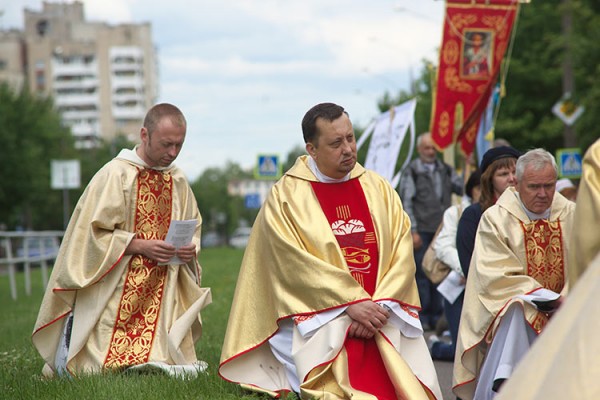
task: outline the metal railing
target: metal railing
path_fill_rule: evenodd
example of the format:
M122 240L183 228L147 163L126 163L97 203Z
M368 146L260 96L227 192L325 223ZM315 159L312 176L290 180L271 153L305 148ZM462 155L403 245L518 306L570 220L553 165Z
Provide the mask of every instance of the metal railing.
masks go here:
M0 232L0 274L4 275L7 270L8 275L12 299L17 300L17 293L16 276L18 268L22 266L25 280L25 294L31 295L31 266L39 263L41 271L44 291L48 281L48 262L54 261L58 253L61 239L64 233L63 231L24 231L20 232Z

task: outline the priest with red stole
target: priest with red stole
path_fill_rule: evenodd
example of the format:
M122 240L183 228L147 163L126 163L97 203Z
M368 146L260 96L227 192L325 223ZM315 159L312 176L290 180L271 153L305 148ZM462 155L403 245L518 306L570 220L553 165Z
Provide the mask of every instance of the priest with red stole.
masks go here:
M219 373L223 378L251 390L267 393L275 397L287 392L296 392L304 399L442 399L435 369L427 348L418 316L420 306L415 278L410 222L395 191L386 180L356 163L356 141L349 117L342 107L331 103L322 103L311 108L303 118L302 127L308 155L299 157L294 165L273 188L255 222L239 275L222 352Z

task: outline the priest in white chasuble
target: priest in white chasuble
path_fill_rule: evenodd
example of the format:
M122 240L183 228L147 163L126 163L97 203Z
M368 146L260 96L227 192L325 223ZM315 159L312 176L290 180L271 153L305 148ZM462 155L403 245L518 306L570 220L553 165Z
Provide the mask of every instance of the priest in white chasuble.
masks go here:
M546 399L595 399L600 397L599 365L597 356L600 352L600 342L597 337L600 326L600 303L597 296L600 291L600 233L597 227L600 220L600 138L585 153L575 212L573 232L570 239L571 246L569 270L570 274L569 282L570 288L569 295L542 335L519 365L512 378L503 386L497 400L508 400L518 398L523 400Z
M582 174L578 190L576 205L575 220L575 226L571 240L571 244L573 249L570 260L570 270L575 281L580 277L600 252L600 229L597 228L600 221L600 138L588 148L583 158Z
M243 387L275 396L292 391L300 394L302 399L442 399L437 376L425 342L418 314L420 305L415 280L415 270L409 219L403 209L398 195L386 180L356 163L356 143L350 118L341 106L330 103L317 104L306 113L302 125L308 156L301 156L273 188L255 221L238 280L221 357L219 372L222 377Z
M573 226L575 204L556 192L557 167L553 156L542 148L529 151L518 159L516 167L517 185L505 190L496 203L483 214L476 233L475 247L468 274L454 366L453 392L462 399L492 399L511 375L513 370L563 301L568 289L568 272L569 240Z
M184 142L187 124L179 108L163 102L154 106L147 113L140 134L141 142L134 150L125 149L97 172L78 201L64 236L40 309L32 337L33 343L45 361L44 374L77 375L145 366L162 368L168 373L178 375L196 374L205 365L198 362L194 345L201 333L200 310L211 301L209 289L201 287L201 269L197 259L200 248L201 219L194 195L182 171L173 164ZM191 242L177 247L165 241L170 224L176 220L194 220L194 232Z

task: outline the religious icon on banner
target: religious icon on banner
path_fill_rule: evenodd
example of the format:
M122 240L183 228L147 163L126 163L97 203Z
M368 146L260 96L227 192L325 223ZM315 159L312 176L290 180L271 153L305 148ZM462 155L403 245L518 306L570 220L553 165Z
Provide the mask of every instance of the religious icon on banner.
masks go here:
M446 11L440 55L436 78L435 97L433 103L430 129L433 140L438 148L443 149L456 142L460 142L460 148L467 155L472 154L482 115L486 109L494 87L499 84L498 80L506 74L500 74L504 57L512 37L512 29L520 4L515 0L446 0Z
M490 68L492 64L492 33L479 30L473 30L471 31L465 31L465 37L462 55L462 69L461 77L464 79L489 79L490 75Z

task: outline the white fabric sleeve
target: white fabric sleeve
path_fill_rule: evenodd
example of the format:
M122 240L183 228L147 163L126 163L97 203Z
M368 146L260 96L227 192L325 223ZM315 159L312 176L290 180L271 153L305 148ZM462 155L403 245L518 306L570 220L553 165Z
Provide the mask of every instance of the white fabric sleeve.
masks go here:
M413 315L418 315L418 310L413 308L409 309L410 313L405 310L396 302L385 300L377 301L377 303L387 308L391 315L388 321L400 331L404 336L413 338L423 335L423 329L419 319ZM306 338L311 336L322 326L341 315L347 308L347 306L333 309L317 313L311 318L296 325L296 327L301 335Z
M418 310L414 308L409 308L410 313L404 309L396 302L385 300L381 300L376 302L390 311L391 315L387 322L391 324L397 329L406 337L411 338L415 338L423 335L423 329L419 318L418 317Z
M329 310L316 313L309 319L297 324L296 326L300 334L305 338L307 338L313 335L315 331L330 321L334 319L344 312L348 308L345 306Z
M460 263L456 246L456 237L458 222L458 206L451 206L443 213L443 226L433 244L433 249L437 258L446 264L454 271L464 277Z
M292 356L292 346L294 322L291 318L287 318L279 322L279 329L276 334L271 337L268 341L273 354L278 361L284 365L287 377L291 387L296 392L300 393L300 384L295 363Z
M297 324L294 322L293 318L289 318L279 321L279 331L268 340L272 352L276 359L284 365L289 382L294 391L299 392L300 383L296 366L292 354L292 348L294 328L305 338L310 338L319 328L338 317L347 309L347 306L316 313L310 318ZM386 300L376 302L381 306L386 308L391 314L388 322L402 333L405 337L412 338L423 336L423 330L418 315L418 310L413 308L406 310L401 307L397 302Z

